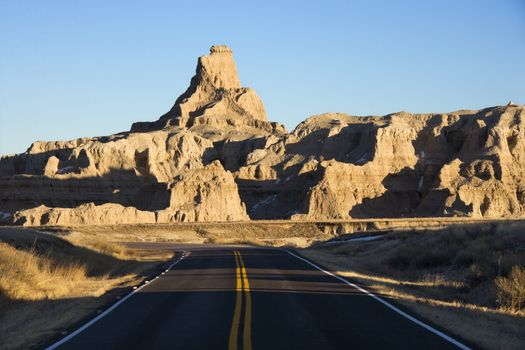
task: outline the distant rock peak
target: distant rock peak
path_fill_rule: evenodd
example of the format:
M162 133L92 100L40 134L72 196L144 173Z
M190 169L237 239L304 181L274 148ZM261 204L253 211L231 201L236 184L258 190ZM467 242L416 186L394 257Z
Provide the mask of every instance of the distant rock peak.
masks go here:
M241 87L236 65L231 49L225 45L215 45L210 48L210 54L199 57L195 73L187 90L178 98L170 111L164 115L156 122L135 123L132 127L132 132L139 132L162 129L168 127L178 127L189 128L195 125L210 125L217 127L246 126L257 129L263 128L270 133L274 132L275 127L267 121L266 113L262 102L253 89Z
M215 45L210 48L210 54L200 57L197 67L196 76L196 82L192 78L192 83L203 84L210 84L213 88L220 89L237 89L241 87L235 62L230 48L225 45Z
M231 54L232 52L232 50L226 45L213 45L210 49L210 54L219 53L227 53Z

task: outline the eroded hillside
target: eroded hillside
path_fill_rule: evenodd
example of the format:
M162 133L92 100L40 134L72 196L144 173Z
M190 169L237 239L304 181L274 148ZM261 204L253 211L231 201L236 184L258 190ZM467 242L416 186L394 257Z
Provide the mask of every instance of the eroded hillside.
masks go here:
M225 46L212 46L209 55L200 57L189 87L176 101L172 109L156 122L135 122L130 131L108 136L51 142L34 142L25 153L0 158L0 218L3 222L30 225L63 225L129 223L161 223L187 221L223 221L257 219L342 219L372 217L463 216L482 217L519 217L525 215L525 107L511 104L475 111L465 110L443 114L414 114L403 112L382 116L359 117L342 114L325 114L308 118L288 134L281 124L268 121L262 102L253 89L241 87L231 50Z

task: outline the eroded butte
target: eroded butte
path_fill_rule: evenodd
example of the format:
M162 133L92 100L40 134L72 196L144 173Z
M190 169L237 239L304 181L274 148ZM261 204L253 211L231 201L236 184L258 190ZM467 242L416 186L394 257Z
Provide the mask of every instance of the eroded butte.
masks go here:
M414 114L402 112L381 116L353 116L345 114L324 114L311 117L301 123L289 134L280 123L268 121L263 103L253 89L241 87L232 51L227 46L212 46L209 54L199 58L195 74L188 88L176 101L173 107L156 121L134 123L130 131L108 136L49 142L36 141L22 154L5 156L0 159L0 218L3 222L25 225L60 225L138 223L162 223L192 221L237 221L253 219L336 219L393 217L463 216L477 218L523 217L525 213L525 106L511 104L478 110L464 110L443 114Z

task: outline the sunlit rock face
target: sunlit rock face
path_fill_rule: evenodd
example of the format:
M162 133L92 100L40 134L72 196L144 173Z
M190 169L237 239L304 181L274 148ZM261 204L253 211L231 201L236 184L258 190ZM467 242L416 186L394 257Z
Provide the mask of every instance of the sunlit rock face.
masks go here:
M198 60L196 72L188 88L176 101L172 109L157 121L152 123L135 123L132 127L132 131L140 131L174 127L191 127L205 126L244 129L264 129L268 132L284 131L281 125L268 123L263 103L254 91L249 88L241 87L236 66L231 49L223 45L211 46L209 55L201 56Z
M253 89L241 87L232 51L227 46L212 46L209 54L199 58L196 71L188 89L178 98L171 110L156 121L135 123L130 131L108 136L76 139L67 141L36 141L24 153L0 158L0 222L27 225L64 225L138 223L160 223L190 221L222 221L258 219L338 219L382 217L455 216L486 217L525 217L525 106L510 104L476 111L464 110L443 114L414 114L402 112L381 116L360 117L337 113L319 115L308 118L288 134L281 124L268 121L263 104Z

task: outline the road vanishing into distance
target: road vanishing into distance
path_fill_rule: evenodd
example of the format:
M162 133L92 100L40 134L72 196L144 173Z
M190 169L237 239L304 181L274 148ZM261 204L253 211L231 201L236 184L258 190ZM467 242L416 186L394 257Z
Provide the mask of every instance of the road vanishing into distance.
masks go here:
M384 299L370 294L342 278L330 274L294 253L279 249L225 246L173 245L162 243L135 243L132 247L150 249L171 249L185 252L183 257L159 277L130 294L73 333L47 349L246 349L455 349L468 347L398 309Z

